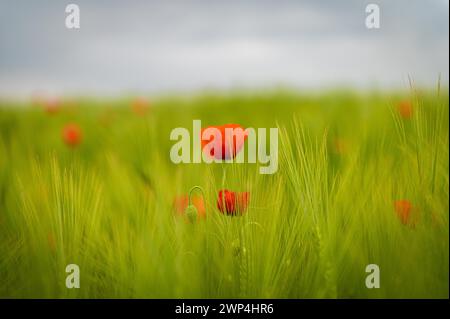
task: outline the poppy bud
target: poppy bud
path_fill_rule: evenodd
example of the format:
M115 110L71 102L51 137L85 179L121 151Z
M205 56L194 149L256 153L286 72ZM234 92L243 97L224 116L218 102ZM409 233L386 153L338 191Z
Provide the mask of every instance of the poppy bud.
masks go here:
M185 213L185 215L191 223L195 223L197 219L198 213L197 209L194 205L190 205L186 208Z

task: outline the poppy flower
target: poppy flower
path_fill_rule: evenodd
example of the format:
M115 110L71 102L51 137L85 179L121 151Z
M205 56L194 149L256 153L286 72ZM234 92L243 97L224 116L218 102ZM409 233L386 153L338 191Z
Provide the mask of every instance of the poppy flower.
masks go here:
M47 242L50 249L53 253L56 251L56 241L54 236L52 232L49 232L47 235Z
M183 216L185 213L189 205L189 196L187 195L182 195L184 196L179 196L175 198L174 202L174 206L175 210L178 215ZM197 209L198 217L202 218L206 218L206 213L204 201L202 197L200 196L191 196L192 205Z
M81 143L82 139L82 135L80 127L76 124L68 124L63 128L62 135L63 141L69 146L74 147Z
M141 97L140 98L136 98L132 103L131 106L134 113L140 116L143 116L147 114L150 108L150 104L149 101Z
M397 109L400 115L403 119L409 119L412 117L413 113L413 108L411 102L407 101L403 101L398 104Z
M241 192L241 193L230 191L225 189L219 191L217 205L220 212L224 214L231 215L242 215L246 210L248 206L249 202L249 192Z
M54 98L52 99L48 99L44 101L43 102L43 107L46 113L51 114L55 114L59 112L61 108L61 104L59 100L60 99Z
M206 153L213 158L224 160L228 160L236 157L237 153L242 149L244 143L248 136L248 131L243 129L240 125L236 124L227 124L220 126L211 126L201 129L201 136L202 150ZM208 129L217 129L209 131L215 134L212 134L209 136L202 137L204 132L208 135ZM215 154L216 148L221 150L220 154ZM208 145L208 149L204 148Z
M394 202L394 206L396 213L400 220L404 225L409 225L407 224L414 226L415 222L412 219L413 206L409 200L401 199L403 200L398 200Z
M339 155L343 155L346 153L347 153L348 148L348 144L346 140L343 138L335 138L332 143L331 148L333 153Z

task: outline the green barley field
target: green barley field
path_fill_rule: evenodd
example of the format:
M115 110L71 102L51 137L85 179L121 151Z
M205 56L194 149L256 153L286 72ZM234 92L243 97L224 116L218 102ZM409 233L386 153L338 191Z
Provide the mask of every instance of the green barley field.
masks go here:
M137 103L132 96L118 99L67 98L56 101L0 102L0 298L449 298L449 98L447 89L412 89L401 92L334 90L304 93L293 90L206 92L188 96L149 96ZM169 138L172 128L185 127L191 132L193 119L200 119L204 126L234 123L246 128L279 128L278 171L271 175L259 175L259 164L173 164L168 156L173 143ZM240 215L230 216L218 211L218 194L221 189L249 193L248 207ZM80 289L66 289L67 264L77 264L80 270ZM379 265L380 288L366 288L366 267L369 263ZM188 219L184 213L188 191L197 185L192 194L198 213L196 218ZM63 138L69 122L78 129L76 143L70 144Z

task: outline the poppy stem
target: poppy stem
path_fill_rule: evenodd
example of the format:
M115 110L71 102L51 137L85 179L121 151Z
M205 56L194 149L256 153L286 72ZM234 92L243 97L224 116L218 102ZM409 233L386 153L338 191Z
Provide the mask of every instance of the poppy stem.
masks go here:
M226 168L223 164L222 166L223 173L222 178L222 188L225 188L226 172Z
M189 205L193 204L192 203L191 196L193 191L197 189L200 190L201 193L203 198L203 201L207 201L205 199L205 193L202 187L195 185L197 186L194 186L190 189L188 197L189 197Z
M226 175L226 168L222 163L222 169L223 173L222 178L222 187L221 187L224 191L225 187ZM221 196L223 197L220 199L222 203L222 207L226 207L225 204L226 206L225 200L225 196Z

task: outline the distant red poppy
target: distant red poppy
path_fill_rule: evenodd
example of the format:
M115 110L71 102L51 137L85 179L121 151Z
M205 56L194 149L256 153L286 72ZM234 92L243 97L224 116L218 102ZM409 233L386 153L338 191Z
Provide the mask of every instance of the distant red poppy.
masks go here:
M62 135L63 141L69 146L74 147L81 143L82 139L82 135L80 127L76 124L68 124L63 128Z
M237 153L242 149L244 143L248 136L248 131L243 129L240 125L236 124L228 124L220 126L211 126L201 129L201 136L202 150L212 157L218 159L227 160L236 157ZM216 129L215 131L211 130L211 135L203 138L203 133L208 134L208 129ZM220 149L222 154L215 154L215 149ZM205 148L212 141L211 147Z
M132 102L131 106L134 113L140 116L144 116L145 115L149 112L150 108L150 103L148 100L141 97L139 97L132 101Z
M219 192L217 204L219 211L224 214L231 215L242 215L247 209L249 202L249 192L242 192L240 193L231 191L224 189L226 190L220 190Z
M42 106L45 112L49 114L55 114L59 112L61 108L61 103L59 99L55 98L53 98L49 99L41 100Z
M397 108L400 115L403 119L409 119L412 117L413 113L413 109L412 105L410 101L403 101L398 104Z
M53 254L56 250L56 241L54 236L52 232L49 232L47 236L47 242L50 249Z
M331 149L333 153L339 155L343 155L346 153L347 153L348 148L348 144L346 139L337 137L337 138L334 139L332 145L331 144Z
M181 216L184 215L185 211L189 204L189 199L188 195L183 195L175 198L174 203L174 207L177 214ZM200 196L191 196L192 204L193 205L197 208L197 210L199 218L205 218L206 216L205 204L203 198Z
M404 225L409 225L407 224L414 226L415 222L415 221L412 220L412 215L413 207L410 201L405 199L401 199L403 200L398 200L394 202L394 206L396 213L400 220Z

